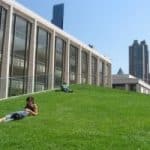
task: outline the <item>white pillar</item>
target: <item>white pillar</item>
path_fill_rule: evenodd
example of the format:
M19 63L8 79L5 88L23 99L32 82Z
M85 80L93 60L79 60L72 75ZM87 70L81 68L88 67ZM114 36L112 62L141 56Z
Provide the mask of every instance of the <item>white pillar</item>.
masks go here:
M65 69L64 80L68 85L69 83L69 63L70 49L70 41L68 38L66 50L65 63Z
M77 78L77 83L80 84L81 84L81 72L82 74L81 68L82 70L81 66L81 62L82 56L81 57L82 53L82 47L80 45L80 48L78 50L78 65Z
M51 40L50 51L50 55L49 70L49 79L48 88L50 89L54 89L54 68L55 54L55 32L54 30L51 36Z
M109 87L113 88L112 87L112 67L110 63L109 66L110 64L109 73Z
M28 74L28 85L27 92L30 93L34 92L34 87L35 81L34 83L35 79L35 65L36 49L36 45L37 29L37 21L35 20L32 28L31 35L31 40L30 44L31 42L30 48L31 46L30 51L29 62L29 66L28 71L29 69Z
M129 89L129 85L127 84L125 84L125 90L128 91Z
M142 92L140 90L140 86L137 82L136 87L136 92Z
M90 51L89 53L89 57L88 61L89 59L88 64L88 84L90 84L91 86L92 82L92 55Z
M0 98L6 98L8 97L9 81L9 71L10 65L9 67L10 61L10 57L12 36L12 26L13 12L13 8L11 5L10 8L7 13L6 27L5 40L4 45L2 62L1 75L2 81L0 85Z
M104 61L104 86L107 87L108 85L107 86L108 82L107 84L108 80L107 67L107 63L108 62Z

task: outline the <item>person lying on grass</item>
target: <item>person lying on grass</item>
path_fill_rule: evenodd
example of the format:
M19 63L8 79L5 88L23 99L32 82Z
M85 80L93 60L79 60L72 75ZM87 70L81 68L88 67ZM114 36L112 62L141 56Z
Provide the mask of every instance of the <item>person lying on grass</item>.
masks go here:
M34 116L38 115L38 107L36 103L35 105L34 98L32 97L27 97L26 101L26 105L24 109L25 110L15 112L7 115L4 117L0 118L0 123L3 122L7 122L17 120L23 119L25 117L30 116Z
M60 86L61 90L62 91L66 93L73 93L73 90L69 88L69 85L67 83L63 82L64 83Z

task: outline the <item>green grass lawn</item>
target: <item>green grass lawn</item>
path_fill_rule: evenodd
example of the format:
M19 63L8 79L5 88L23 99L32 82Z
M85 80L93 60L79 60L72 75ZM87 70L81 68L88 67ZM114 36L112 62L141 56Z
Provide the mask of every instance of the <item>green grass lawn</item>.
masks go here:
M35 94L34 96L39 106L40 114L35 117L29 117L22 120L5 123L0 124L0 150L71 150L150 150L150 96L135 93L109 89L92 86L87 86L75 85L73 88L75 92L68 94L60 92L50 92ZM24 105L26 96L0 102L0 117L11 112L21 109Z

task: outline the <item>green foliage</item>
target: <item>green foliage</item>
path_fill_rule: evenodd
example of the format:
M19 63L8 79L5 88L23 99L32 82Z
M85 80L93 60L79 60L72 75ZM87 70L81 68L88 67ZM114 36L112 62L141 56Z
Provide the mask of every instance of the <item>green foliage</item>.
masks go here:
M46 92L34 95L37 103L38 103L40 112L38 116L34 117L28 117L23 120L0 124L0 149L5 150L149 150L150 144L150 100L148 95L145 95L124 91L85 85L75 85L71 87L74 89L74 93L70 93L68 94L60 92ZM2 116L6 114L23 108L25 101L25 97L18 97L20 98L11 99L0 102L0 115Z

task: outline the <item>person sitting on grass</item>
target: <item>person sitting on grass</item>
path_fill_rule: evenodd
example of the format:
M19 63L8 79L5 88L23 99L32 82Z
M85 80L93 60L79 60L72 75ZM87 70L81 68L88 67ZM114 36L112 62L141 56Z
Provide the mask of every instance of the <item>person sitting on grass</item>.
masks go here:
M26 101L26 105L24 109L25 110L18 111L7 115L1 118L0 119L0 123L3 122L7 122L17 120L23 119L25 117L30 116L34 116L38 115L38 107L36 103L35 105L34 98L32 97L27 97Z
M64 82L63 83L61 86L61 91L68 93L72 93L73 91L74 90L70 89L68 84Z

